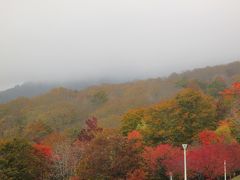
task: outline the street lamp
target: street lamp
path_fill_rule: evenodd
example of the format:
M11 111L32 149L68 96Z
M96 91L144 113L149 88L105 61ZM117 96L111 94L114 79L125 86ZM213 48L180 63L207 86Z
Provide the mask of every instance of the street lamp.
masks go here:
M170 180L173 180L173 173L171 172L169 173L170 177Z
M184 180L187 180L187 163L186 152L188 145L186 144L182 144L182 146L184 150Z
M224 180L227 180L227 173L226 160L224 160Z

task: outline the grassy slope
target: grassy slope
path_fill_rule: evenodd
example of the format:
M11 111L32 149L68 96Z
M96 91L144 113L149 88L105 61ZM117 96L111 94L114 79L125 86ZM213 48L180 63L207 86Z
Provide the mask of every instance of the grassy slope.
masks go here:
M233 180L240 180L240 176L238 176L232 179Z

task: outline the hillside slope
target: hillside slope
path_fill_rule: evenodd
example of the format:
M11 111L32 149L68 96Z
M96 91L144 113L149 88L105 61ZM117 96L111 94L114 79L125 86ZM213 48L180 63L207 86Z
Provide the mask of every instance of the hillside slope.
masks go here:
M118 79L90 79L86 80L81 80L57 82L27 82L20 85L17 85L14 87L6 90L0 91L0 103L5 103L9 101L13 100L19 97L27 97L29 98L47 93L49 91L54 88L60 87L64 87L69 89L80 90L94 85L98 85L102 83L103 82L113 83L118 83L123 82L122 80Z
M41 136L52 131L66 131L72 133L80 129L85 119L92 116L95 116L100 119L101 125L107 127L117 127L121 119L121 115L131 108L146 106L153 104L176 94L183 86L178 83L184 81L184 86L204 84L205 90L212 81L219 77L221 77L227 84L240 79L240 62L236 62L230 64L193 70L179 74L173 74L167 78L162 78L143 80L120 84L106 84L98 86L94 86L80 91L76 91L63 88L56 88L45 94L31 98L19 98L10 102L0 105L0 136L6 137L11 136L15 136L18 134L29 136L33 135L33 131L41 131Z

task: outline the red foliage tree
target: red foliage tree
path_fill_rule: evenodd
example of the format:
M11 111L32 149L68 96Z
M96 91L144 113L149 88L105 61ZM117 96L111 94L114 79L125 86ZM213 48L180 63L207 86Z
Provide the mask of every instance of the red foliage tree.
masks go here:
M135 130L133 131L128 134L128 140L129 142L133 142L135 147L138 148L144 147L143 146L142 139L142 135L137 131Z
M214 131L209 130L205 130L199 133L199 139L200 143L204 145L208 145L218 143L221 141L221 138L219 137L218 136Z
M52 157L52 151L51 147L41 144L34 144L33 146L36 151L42 154L46 157Z
M34 152L35 157L39 159L38 165L41 169L41 174L39 179L45 179L50 174L52 166L53 160L53 153L51 147L41 144L36 144L32 145Z
M128 134L128 139L131 140L138 139L142 139L142 137L140 133L136 130L133 131Z
M224 170L224 162L226 159L227 165L227 171L229 176L235 172L239 171L240 167L240 145L236 143L231 144L227 144L219 143L211 144L211 139L206 138L207 140L202 144L204 145L194 147L190 146L187 151L187 158L188 174L189 178L196 179L201 176L205 179L215 179L219 177L223 176ZM168 176L170 172L173 173L173 176L183 177L183 153L182 148L173 147L170 145L166 144L164 145L159 145L156 147L146 147L143 156L152 173L156 177L157 172L161 166L164 170L165 176ZM209 133L212 135L213 133Z
M101 132L102 132L103 129L99 127L98 128L97 118L94 117L92 118L87 119L85 123L86 123L86 128L82 129L80 132L78 136L78 140L81 142L88 142L90 141L95 137L96 133Z
M240 82L236 82L234 83L233 83L232 87L234 90L236 94L240 94Z
M199 174L203 175L206 179L214 179L218 177L223 176L223 172L224 162L226 159L227 165L228 173L232 173L238 170L239 170L240 166L240 156L239 154L240 148L239 144L212 144L208 145L204 145L199 147L196 147L188 152L188 168L191 173L189 174L193 177L194 177Z
M183 161L182 156L182 150L181 152L180 148L174 147L168 144L162 144L155 147L146 147L144 152L143 155L143 156L149 167L153 173L159 169L159 165L160 166L165 170L167 174L171 172L178 175L181 174Z
M188 154L188 169L192 172L191 175L193 176L197 176L195 175L200 174L202 175L206 178L213 179L223 174L223 165L224 159L222 156L224 155L220 153L222 151L220 146L215 144L216 145L204 145L198 148L192 149Z
M223 91L219 93L225 96L240 95L240 82L236 82L234 83L233 83L231 87L227 89L223 90L225 91Z

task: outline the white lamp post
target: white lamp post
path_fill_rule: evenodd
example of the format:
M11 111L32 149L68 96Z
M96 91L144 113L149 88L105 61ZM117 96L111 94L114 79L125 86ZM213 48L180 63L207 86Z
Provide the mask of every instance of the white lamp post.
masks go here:
M226 160L224 160L224 180L227 180L227 171L226 164Z
M182 144L182 146L184 150L184 180L187 180L187 163L186 152L188 145L186 144Z
M170 180L173 180L173 176L172 172L169 173L170 176Z

